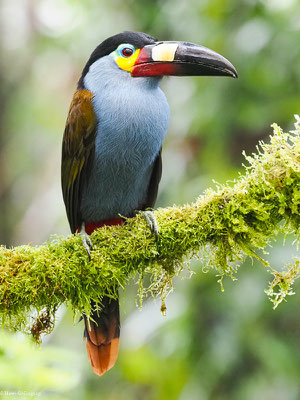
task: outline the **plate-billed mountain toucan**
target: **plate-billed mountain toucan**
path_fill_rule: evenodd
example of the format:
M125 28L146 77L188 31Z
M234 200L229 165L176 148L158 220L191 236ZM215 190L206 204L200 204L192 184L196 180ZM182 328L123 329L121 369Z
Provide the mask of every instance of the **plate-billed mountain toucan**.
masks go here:
M163 76L168 75L182 76L205 75L238 77L233 65L222 56L202 46L186 42L158 41L144 33L128 31L112 36L101 43L93 52L84 68L71 104L64 133L62 149L62 191L71 231L89 235L96 229L104 225L121 225L123 221L119 216L132 217L140 210L153 207L155 202L162 169L161 158L161 149L168 127L170 114L167 100L159 85ZM91 321L84 315L86 344L89 359L95 373L101 375L113 366L118 355L120 327L118 301L106 297L99 299L102 309L93 302L92 306Z

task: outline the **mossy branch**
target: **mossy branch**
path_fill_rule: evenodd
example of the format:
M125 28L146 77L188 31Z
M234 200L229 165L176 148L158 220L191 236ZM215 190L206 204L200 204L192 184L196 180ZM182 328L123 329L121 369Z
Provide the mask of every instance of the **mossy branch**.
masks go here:
M30 315L37 313L38 317L30 329L37 340L40 333L52 329L55 309L63 303L71 304L75 312L90 314L90 300L97 300L105 294L115 298L116 292L111 288L124 287L132 277L139 276L139 292L141 299L146 291L161 296L163 302L171 286L172 278L189 266L183 262L194 256L204 255L208 266L217 269L221 282L224 275L233 276L245 256L257 257L275 277L267 292L276 307L287 295L292 294L291 286L300 273L300 257L283 272L276 272L269 264L256 254L257 249L264 249L279 231L294 235L299 241L300 225L300 120L297 116L296 131L285 133L274 123L270 144L260 143L255 154L246 158L249 164L233 185L219 185L216 190L209 189L192 204L181 207L172 207L156 210L155 214L160 230L159 237L156 242L141 215L131 219L122 227L103 227L92 234L93 249L90 261L77 234L65 239L58 238L39 247L22 246L11 249L0 247L0 315L2 322L19 330L28 331ZM143 288L143 279L147 273L150 277L150 283L147 288Z

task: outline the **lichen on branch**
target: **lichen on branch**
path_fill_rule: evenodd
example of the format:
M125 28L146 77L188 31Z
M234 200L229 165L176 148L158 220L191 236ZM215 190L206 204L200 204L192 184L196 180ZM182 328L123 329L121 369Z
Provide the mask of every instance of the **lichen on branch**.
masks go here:
M292 285L300 271L300 258L294 260L284 272L277 272L257 254L257 250L266 248L279 232L294 235L299 242L300 232L300 120L298 115L295 130L286 134L275 123L269 143L260 142L256 153L251 156L245 156L248 163L243 174L232 184L219 185L216 190L209 189L192 204L179 207L160 208L154 212L159 226L159 236L157 242L140 214L130 219L122 226L100 228L91 235L93 250L89 259L78 234L64 239L58 237L39 247L21 246L10 249L0 246L0 316L2 323L18 330L29 332L38 340L40 332L49 332L54 325L55 310L63 303L70 304L75 312L89 314L91 300L99 301L104 294L115 298L117 287L125 287L131 278L138 277L140 299L147 292L160 296L163 302L172 284L172 278L188 267L187 261L194 256L204 255L208 266L216 269L221 278L226 275L233 276L246 256L258 258L274 277L267 292L275 306L292 293ZM150 284L144 288L143 281L145 275L150 275ZM34 322L32 315L38 316Z

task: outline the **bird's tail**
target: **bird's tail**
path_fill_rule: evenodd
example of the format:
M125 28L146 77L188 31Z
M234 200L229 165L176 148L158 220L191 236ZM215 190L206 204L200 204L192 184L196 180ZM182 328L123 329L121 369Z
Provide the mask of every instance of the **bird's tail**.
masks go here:
M85 326L84 337L87 339L86 344L88 356L90 362L93 370L96 374L100 376L114 366L117 358L119 345L120 328L119 305L119 301L105 296L102 300L103 308L99 311L95 310L95 303L92 303L91 319L90 320L84 315Z

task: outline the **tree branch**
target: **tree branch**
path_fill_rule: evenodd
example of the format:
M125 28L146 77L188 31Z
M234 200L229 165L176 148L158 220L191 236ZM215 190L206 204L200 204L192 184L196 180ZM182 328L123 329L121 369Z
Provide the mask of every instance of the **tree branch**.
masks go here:
M156 210L155 214L159 227L159 239L155 240L141 215L128 220L122 227L103 227L92 234L93 249L90 262L77 234L65 239L57 238L39 247L22 246L11 249L0 247L0 316L3 323L19 330L29 331L29 314L37 313L38 317L30 330L37 340L41 332L50 330L53 326L54 311L64 302L70 304L75 312L90 314L90 300L99 300L104 294L116 297L117 286L125 287L132 277L139 275L139 292L141 300L146 291L161 296L163 302L171 287L172 278L188 267L183 261L200 254L205 257L208 266L217 269L221 282L224 275L233 276L245 256L257 257L275 277L267 292L276 307L291 291L291 286L300 273L300 257L283 272L276 272L269 264L256 254L257 249L265 249L271 239L281 232L295 235L299 241L300 228L300 120L297 116L296 130L285 134L277 125L273 125L274 132L269 144L260 143L256 154L246 158L249 164L231 188L228 184L218 186L216 190L209 189L192 204L181 207L172 207ZM142 287L145 274L150 274L150 283L147 288Z

